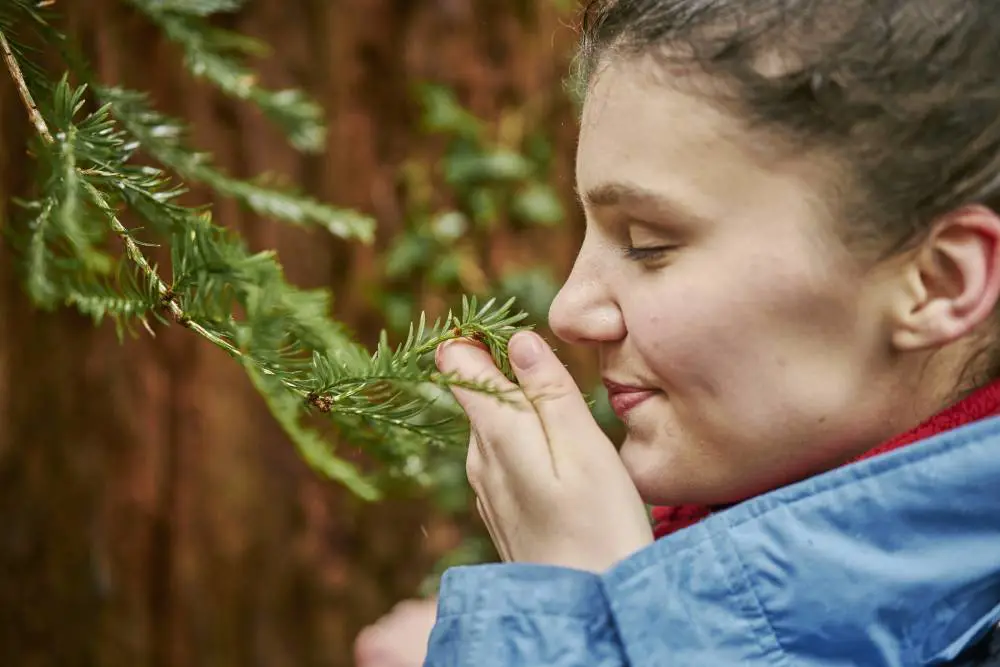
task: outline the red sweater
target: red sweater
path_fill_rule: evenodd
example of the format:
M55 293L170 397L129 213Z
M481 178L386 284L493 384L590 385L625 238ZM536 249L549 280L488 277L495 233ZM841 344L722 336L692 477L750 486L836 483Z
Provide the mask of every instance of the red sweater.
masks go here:
M910 444L982 419L1000 414L1000 380L979 390L929 419L915 428L873 448L850 463L880 455ZM698 522L711 514L716 508L698 505L681 505L653 508L654 534L658 539Z

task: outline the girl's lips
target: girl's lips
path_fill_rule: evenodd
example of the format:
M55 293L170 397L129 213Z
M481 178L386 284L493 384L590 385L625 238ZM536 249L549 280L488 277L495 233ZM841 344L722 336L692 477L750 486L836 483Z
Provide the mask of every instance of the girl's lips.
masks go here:
M627 390L613 390L609 392L609 402L613 410L619 419L623 420L628 413L636 407L658 393L656 390L642 389L631 389Z

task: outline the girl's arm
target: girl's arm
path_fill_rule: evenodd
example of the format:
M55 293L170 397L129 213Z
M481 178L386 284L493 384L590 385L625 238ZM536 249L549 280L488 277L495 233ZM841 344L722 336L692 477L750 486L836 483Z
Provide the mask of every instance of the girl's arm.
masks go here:
M761 528L732 529L719 515L643 548L602 574L560 567L513 563L454 568L445 573L425 667L697 667L720 665L766 667L820 663L788 662L761 604L761 595L769 596L776 609L785 604L788 589L802 589L796 582L774 581L773 544L762 538ZM802 635L802 626L821 616L816 608L802 612L806 619L789 621ZM830 593L811 578L808 585L816 594L816 603L822 606ZM817 572L830 572L832 565L817 563ZM801 570L793 567L784 575L803 575ZM840 553L835 550L825 556L835 561Z
M436 624L431 635L426 667L518 667L541 665L548 667L578 666L599 667L623 667L627 665L599 575L566 568L526 564L492 564L450 569L443 577Z

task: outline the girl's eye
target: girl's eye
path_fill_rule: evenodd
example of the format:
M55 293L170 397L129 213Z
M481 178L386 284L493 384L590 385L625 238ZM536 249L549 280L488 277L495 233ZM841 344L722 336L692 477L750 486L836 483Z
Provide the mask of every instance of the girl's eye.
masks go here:
M658 259L670 251L675 249L677 246L669 245L638 247L629 245L622 248L624 254L627 259L634 261L648 261Z

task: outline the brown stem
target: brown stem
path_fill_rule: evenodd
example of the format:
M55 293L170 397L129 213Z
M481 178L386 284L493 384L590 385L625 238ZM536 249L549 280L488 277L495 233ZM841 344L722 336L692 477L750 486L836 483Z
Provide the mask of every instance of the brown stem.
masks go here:
M3 59L13 79L17 89L27 111L28 117L43 140L48 144L54 143L54 139L31 94L26 82L19 64L4 33L0 30L0 52L2 52Z

